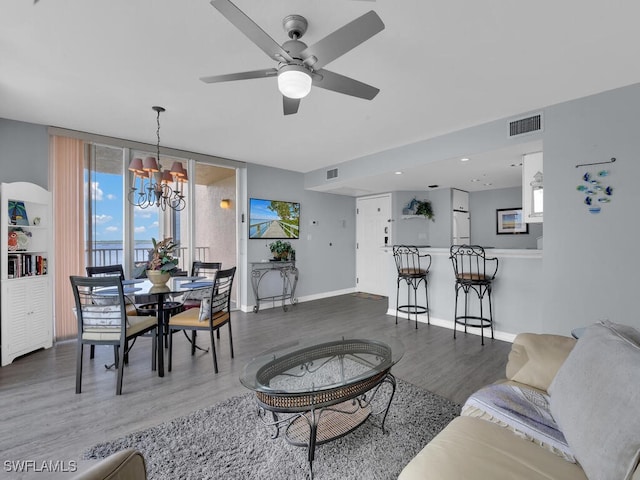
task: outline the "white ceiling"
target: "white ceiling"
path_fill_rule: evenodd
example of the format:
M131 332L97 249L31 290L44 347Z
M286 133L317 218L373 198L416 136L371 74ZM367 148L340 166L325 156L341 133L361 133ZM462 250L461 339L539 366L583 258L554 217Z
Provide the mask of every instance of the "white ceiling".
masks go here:
M205 0L38 0L3 0L0 9L0 117L106 135L155 144L155 104L168 109L161 117L161 142L163 146L304 172L501 118L640 81L640 43L637 36L640 1L542 0L527 2L508 0L379 0L375 2L348 0L238 0L234 3L279 43L288 39L281 26L282 18L293 13L304 15L310 24L303 41L310 45L373 8L385 22L385 30L326 67L331 70L382 89L372 102L316 88L302 102L298 115L284 116L275 78L206 85L198 80L200 76L230 73L274 67L273 62ZM395 179L394 189L413 190L412 183L444 185L461 168L457 159L444 159L436 170L406 172ZM484 157L513 164L522 152L488 152ZM350 188L376 192L375 177L366 186L354 181ZM382 190L390 190L387 179Z

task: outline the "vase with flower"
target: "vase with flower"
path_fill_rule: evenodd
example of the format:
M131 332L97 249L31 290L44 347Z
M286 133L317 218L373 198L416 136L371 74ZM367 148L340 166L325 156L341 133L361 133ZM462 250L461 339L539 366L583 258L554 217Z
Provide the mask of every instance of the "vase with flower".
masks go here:
M165 285L171 275L178 271L178 263L179 259L174 255L179 245L174 242L170 236L160 241L152 237L152 242L153 248L149 250L148 261L137 267L136 273L141 276L143 271L149 280L156 286Z

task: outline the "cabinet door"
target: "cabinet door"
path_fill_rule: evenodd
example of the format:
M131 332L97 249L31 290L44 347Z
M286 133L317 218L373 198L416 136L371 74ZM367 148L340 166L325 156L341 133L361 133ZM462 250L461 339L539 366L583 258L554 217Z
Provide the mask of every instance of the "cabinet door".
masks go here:
M33 279L29 284L29 292L30 306L27 313L27 323L30 329L31 343L33 349L43 347L48 348L52 346L52 318L50 293L49 282L49 278Z
M11 363L9 362L27 348L30 330L26 320L27 316L27 312L30 308L28 292L24 281L15 281L11 282L4 282L6 285L2 293L6 301L2 322L2 344L3 366L6 358L10 359L5 363Z
M456 189L452 189L452 209L455 211L460 211L469 212L469 196L468 192Z
M29 277L24 279L4 281L2 292L4 300L3 305L2 332L2 366L10 363L17 357L40 348L48 348L52 346L52 314L49 281L48 277L36 278Z

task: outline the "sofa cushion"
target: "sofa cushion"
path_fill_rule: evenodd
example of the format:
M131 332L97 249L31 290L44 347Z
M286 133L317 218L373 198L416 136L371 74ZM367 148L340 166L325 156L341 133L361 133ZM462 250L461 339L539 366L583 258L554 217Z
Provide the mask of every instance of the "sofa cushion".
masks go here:
M628 327L607 322L602 322L588 327L558 372L549 388L551 412L561 428L575 456L590 479L629 479L633 474L640 456L640 416L638 412L638 400L640 396L640 332Z
M577 464L571 463L493 423L473 417L457 417L415 456L399 475L399 480L421 480L428 479L451 480L469 479L480 480L510 480L517 479L538 480L569 479L584 480L588 479Z
M525 333L517 335L513 343L506 369L506 375L508 379L535 387L542 390L546 391L563 363L576 343L576 339L557 335Z

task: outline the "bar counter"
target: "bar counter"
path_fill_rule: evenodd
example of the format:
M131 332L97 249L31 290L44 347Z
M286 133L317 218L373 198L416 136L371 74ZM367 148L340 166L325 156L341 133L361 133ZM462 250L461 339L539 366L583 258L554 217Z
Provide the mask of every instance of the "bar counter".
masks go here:
M512 341L516 334L524 331L535 332L541 331L542 304L541 306L543 274L542 268L543 250L531 249L499 249L487 248L485 252L487 257L497 257L499 265L492 292L495 338L508 341ZM432 261L428 276L429 288L429 304L431 316L431 324L453 329L453 323L455 300L455 281L448 248L433 248L419 247L420 254L428 253L432 256ZM384 250L388 260L388 294L389 304L387 314L395 316L396 306L397 272L391 246L384 246ZM405 282L400 282L400 304L406 303L407 293ZM427 314L420 314L417 321L426 323L417 328L426 328ZM399 312L399 327L407 323L406 314ZM418 293L418 304L424 304L424 293L422 285ZM470 295L470 310L479 305L478 300ZM480 328L469 328L468 333L480 335ZM458 333L465 327L458 325ZM407 328L415 326L412 320ZM490 334L489 330L485 329L485 336ZM459 302L464 300L461 295Z

